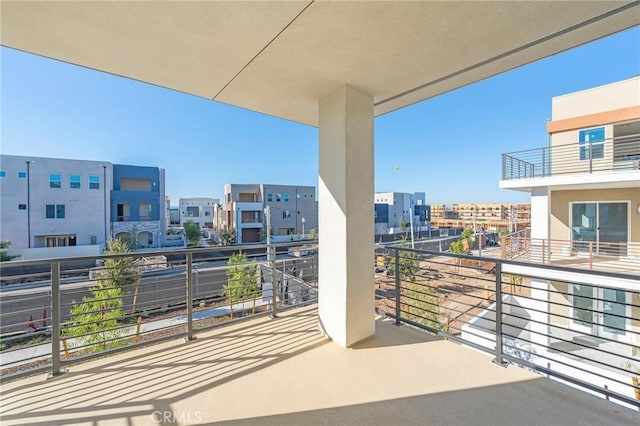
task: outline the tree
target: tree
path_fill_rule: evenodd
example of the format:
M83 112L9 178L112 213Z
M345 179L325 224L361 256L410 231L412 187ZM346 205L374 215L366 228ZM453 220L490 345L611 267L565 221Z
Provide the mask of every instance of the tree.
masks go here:
M98 273L95 287L91 288L91 296L84 296L81 303L73 302L70 312L72 322L63 328L63 335L68 338L75 337L84 345L88 345L91 351L102 351L123 344L121 337L123 333L123 329L117 328L120 320L124 318L122 295L136 285L133 301L133 313L135 308L140 279L140 275L135 265L135 261L130 257L105 258L104 266ZM130 252L127 242L121 239L115 239L108 242L105 254L121 254Z
M236 233L235 228L227 228L225 225L220 232L219 238L220 242L221 245L226 246L232 245L236 243Z
M76 338L82 346L87 346L89 351L99 352L125 343L120 338L123 334L123 330L117 326L123 317L121 290L117 287L111 286L100 280L98 286L91 289L91 296L84 296L81 303L74 302L70 311L72 321L63 327L62 333L65 338Z
M253 261L249 262L246 255L241 251L230 257L228 261L228 267L226 272L227 276L227 282L223 287L223 293L229 301L231 313L231 318L233 318L233 304L244 300L253 299L253 306L252 313L255 313L255 305L258 289L257 281L258 279L258 274L256 266Z
M405 250L400 250L398 255L399 259L400 280L406 280L414 282L419 268L418 263L418 257L417 252ZM395 276L395 256L392 256L390 260L389 272L391 276ZM409 248L409 244L406 242L406 238L403 237L401 241L397 246L405 248Z
M317 238L317 230L314 228L313 228L309 231L310 237L312 240L316 240Z
M462 240L456 240L451 243L449 249L450 253L462 254L466 254L467 251ZM456 258L456 274L459 274L459 269L461 262L461 258Z
M106 258L104 261L104 266L98 273L98 283L104 286L108 285L119 288L122 295L133 292L132 311L132 315L135 313L140 282L140 274L135 264L136 260L131 257L118 257L116 258ZM126 241L118 239L108 241L104 254L124 254L130 252L129 247Z
M0 241L0 262L10 261L20 256L17 255L12 255L8 254L7 250L10 249L11 241Z
M200 240L202 233L198 224L191 221L187 221L184 226L185 235L187 239L189 247L193 247L197 246Z
M472 247L471 242L472 242L473 230L469 228L465 228L461 233L462 244L466 244L466 248L465 253Z

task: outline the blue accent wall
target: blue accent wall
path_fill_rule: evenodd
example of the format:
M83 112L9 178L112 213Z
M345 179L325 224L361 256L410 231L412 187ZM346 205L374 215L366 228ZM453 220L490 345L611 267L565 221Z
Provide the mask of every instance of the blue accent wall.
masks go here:
M155 167L148 167L124 165L119 165L113 164L113 188L111 191L111 221L115 223L118 219L117 208L118 204L129 204L129 216L128 221L132 221L151 220L155 221L160 220L160 212L164 207L164 200L160 200L160 170ZM121 179L143 179L151 181L151 189L148 191L131 191L121 190ZM151 204L151 213L149 219L141 219L139 212L139 208L140 204Z
M380 203L375 203L374 208L376 213L375 218L375 223L388 223L389 211L389 206L388 204Z

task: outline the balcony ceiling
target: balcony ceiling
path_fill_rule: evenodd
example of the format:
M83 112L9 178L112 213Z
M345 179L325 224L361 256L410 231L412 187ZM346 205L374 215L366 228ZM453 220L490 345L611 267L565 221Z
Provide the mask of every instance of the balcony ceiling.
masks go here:
M640 24L640 5L634 1L559 2L298 2L40 2L3 1L1 7L1 35L2 45L306 124L318 125L318 101L341 85L349 84L374 96L375 114L380 115L636 25Z

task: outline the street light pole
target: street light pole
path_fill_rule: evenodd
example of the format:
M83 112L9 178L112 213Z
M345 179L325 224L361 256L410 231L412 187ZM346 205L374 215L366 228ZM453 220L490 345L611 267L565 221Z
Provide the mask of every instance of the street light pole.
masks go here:
M302 230L302 235L304 239L305 231L305 223L306 221L304 217L301 218Z
M30 214L32 206L31 207L30 198L30 165L33 161L26 161L27 169L27 218L28 240L28 248L31 248L31 240L30 219Z

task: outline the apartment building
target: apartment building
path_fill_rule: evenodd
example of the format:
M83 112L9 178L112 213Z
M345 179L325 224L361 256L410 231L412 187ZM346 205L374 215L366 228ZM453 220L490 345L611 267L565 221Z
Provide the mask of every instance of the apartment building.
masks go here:
M312 228L317 230L318 214L315 187L309 186L276 185L264 184L226 184L225 189L225 196L222 215L224 219L224 226L236 229L237 243L249 243L262 241L266 231L266 221L264 213L266 207L270 207L271 217L272 236L281 237L307 235Z
M111 188L112 165L108 162L0 155L0 240L12 242L11 249L99 245L108 240L110 219L108 214L110 199L106 188Z
M387 233L391 228L400 228L402 224L409 225L413 220L414 226L426 221L426 200L424 192L411 193L391 192L376 192L374 199L375 204L374 207L375 216L374 221L377 234ZM413 211L413 219L410 216Z
M132 247L139 248L159 247L163 244L167 229L166 220L165 195L165 170L157 167L151 167L113 164L113 188L110 193L111 201L111 234L113 238L120 238L129 242Z
M185 223L189 221L196 223L202 228L214 229L214 218L216 207L219 203L218 199L202 197L197 197L195 198L180 198L178 210L179 212L179 222L180 226L184 226Z
M500 183L501 188L529 192L531 196L531 258L545 263L584 264L594 267L606 263L622 271L640 260L640 77L552 98L552 118L547 125L551 145L534 150L503 154L503 179ZM640 316L637 298L628 290L638 285L622 280L602 278L596 286L584 281L569 281L558 276L558 280L532 279L532 295L545 302L532 315L532 319L548 318L550 323L566 327L581 335L613 342L617 341L638 344L639 325L631 319ZM617 348L621 354L630 355L630 346Z

